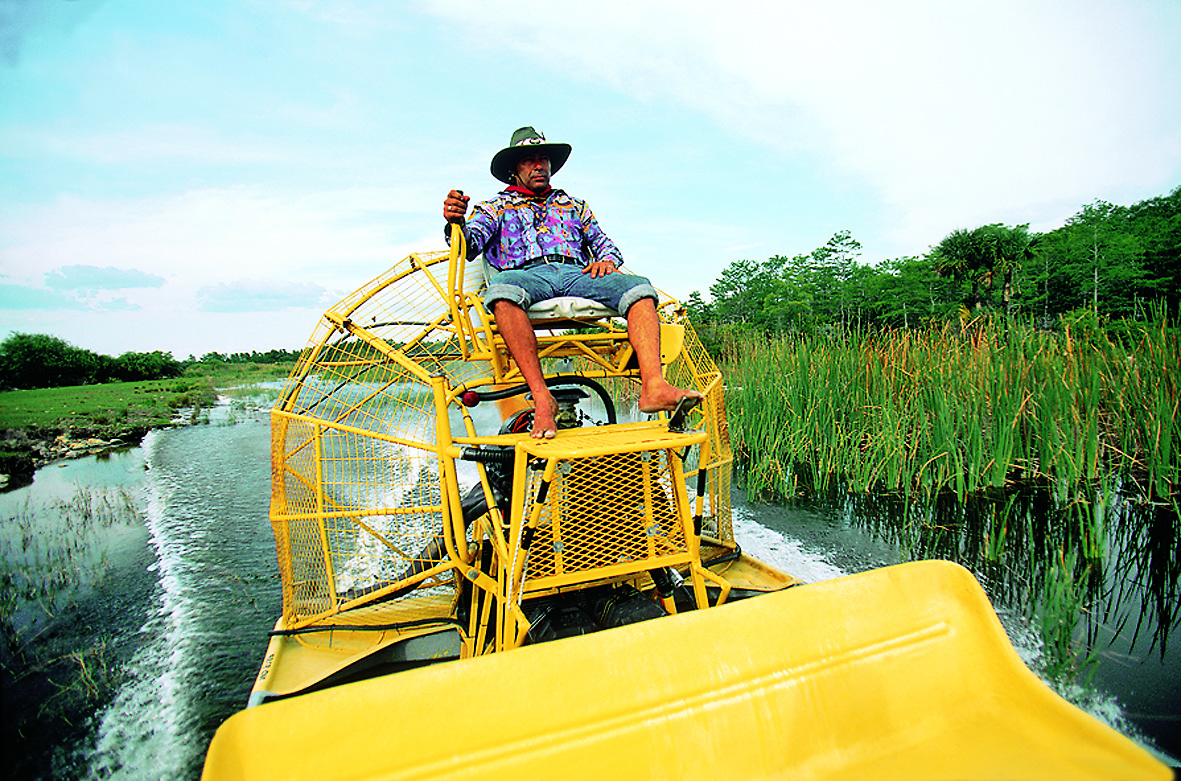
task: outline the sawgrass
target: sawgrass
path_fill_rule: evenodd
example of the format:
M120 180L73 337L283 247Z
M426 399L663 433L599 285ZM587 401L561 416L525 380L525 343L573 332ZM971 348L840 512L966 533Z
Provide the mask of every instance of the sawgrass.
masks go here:
M1133 573L1140 592L1155 595L1138 614L1135 633L1153 626L1153 643L1163 649L1181 603L1175 541L1181 538L1181 474L1178 369L1181 365L1181 339L1162 314L1149 324L1123 327L1111 335L1088 321L1069 321L1053 332L987 319L928 328L748 342L734 353L743 357L724 366L730 426L740 473L752 498L770 500L809 496L844 503L857 522L898 547L902 559L941 558L959 562L976 573L994 600L1024 612L1041 639L1046 676L1066 681L1094 669L1093 646L1100 622L1117 615L1127 595L1098 593L1105 572Z
M1177 330L1161 317L1154 323L1127 330L1119 341L1091 329L1081 339L1068 324L1056 332L989 320L909 331L846 334L842 338L804 337L749 342L741 352L742 360L726 367L727 405L735 449L750 493L756 498L773 499L840 486L854 492L885 490L914 496L950 491L961 499L970 494L1036 480L1047 480L1059 502L1067 503L1080 484L1119 474L1147 501L1166 501L1181 485L1181 423L1178 419L1178 370L1181 348Z

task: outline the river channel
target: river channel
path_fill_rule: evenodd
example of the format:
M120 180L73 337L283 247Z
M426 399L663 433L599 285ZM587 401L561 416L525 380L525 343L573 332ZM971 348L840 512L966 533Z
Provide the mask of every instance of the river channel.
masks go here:
M269 518L269 425L264 411L221 405L205 424L150 432L139 447L47 465L38 471L32 484L0 494L0 536L4 568L4 741L14 779L197 779L205 751L218 725L244 706L270 630L280 610L279 585ZM1092 631L1094 673L1058 687L1065 696L1124 733L1175 755L1180 755L1181 639L1134 619L1148 612L1149 596L1118 586L1127 573L1108 572L1109 592L1124 594ZM821 580L907 560L909 545L857 514L870 511L864 503L776 506L749 503L735 491L735 534L746 551L809 581ZM998 612L1023 660L1041 674L1042 642L1020 606L998 604Z

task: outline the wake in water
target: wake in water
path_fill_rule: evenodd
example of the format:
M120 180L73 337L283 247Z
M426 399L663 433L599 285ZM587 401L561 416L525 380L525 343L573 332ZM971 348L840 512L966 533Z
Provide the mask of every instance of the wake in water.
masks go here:
M89 757L89 779L196 779L200 776L205 750L217 725L244 705L279 603L272 531L267 516L269 431L263 420L225 427L207 426L149 433L143 444L148 464L146 523L154 561L148 569L143 598L151 604L141 625L126 628L136 647L123 671L123 681L109 706L96 713L97 733Z
M805 548L803 543L764 526L751 518L748 513L739 508L734 508L733 515L735 537L745 552L783 571L810 583L837 578L847 574L839 568L830 563L822 556Z
M184 691L181 682L185 668L192 663L186 648L185 627L189 625L190 602L183 597L176 571L178 563L167 520L175 489L166 470L158 466L156 432L150 432L143 442L150 474L147 489L147 524L156 561L151 568L158 582L153 597L156 606L138 632L142 643L127 667L126 680L109 706L99 715L96 742L90 760L90 779L115 779L180 778L186 776L194 761L192 741L184 741L181 727L186 720Z

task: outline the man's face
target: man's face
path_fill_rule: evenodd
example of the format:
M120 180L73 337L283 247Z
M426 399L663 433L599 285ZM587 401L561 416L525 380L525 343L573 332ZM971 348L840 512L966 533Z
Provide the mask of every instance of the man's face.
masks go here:
M515 170L518 185L539 193L545 190L549 185L551 170L551 163L548 156L536 154L523 157L518 163Z

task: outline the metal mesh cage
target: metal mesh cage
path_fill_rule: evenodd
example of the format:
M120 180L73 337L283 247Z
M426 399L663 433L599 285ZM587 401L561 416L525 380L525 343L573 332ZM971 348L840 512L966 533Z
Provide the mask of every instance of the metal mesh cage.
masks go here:
M435 399L429 375L442 372L455 379L480 371L459 360L449 304L442 291L446 282L447 254L413 255L331 308L316 330L272 412L272 516L284 589L284 611L290 625L308 623L364 596L405 582L437 562L420 554L438 538L446 521L436 431Z
M659 559L688 551L682 521L677 515L673 484L674 476L665 450L653 450L562 460L557 467L554 480L540 513L536 535L530 549L527 576L535 590L568 580L558 577L608 568L615 574L638 572L660 565ZM531 482L526 492L536 496L540 472L531 469Z
M458 497L477 481L477 467L457 461L455 435L480 443L472 415L457 402L464 390L520 380L491 321L480 308L481 268L438 252L411 255L325 312L272 411L272 520L283 587L285 625L291 629L315 624L346 610L354 623L379 613L376 600L410 593L422 604L440 604L460 586L454 568L470 569L460 561L482 531L465 531ZM659 308L662 321L684 328L684 345L665 371L673 384L700 389L707 401L690 416L689 427L708 430L710 438L682 464L660 449L572 458L561 465L539 525L525 580L535 584L590 573L639 572L662 561L687 561L685 474L690 484L688 504L696 497L696 472L708 474L703 510L705 531L726 541L732 538L729 497L730 451L725 425L720 375L674 302L665 299ZM580 373L605 384L624 418L637 419L638 383L629 363L626 336L615 324L609 340L581 342L561 349L565 357L543 359L547 370Z

